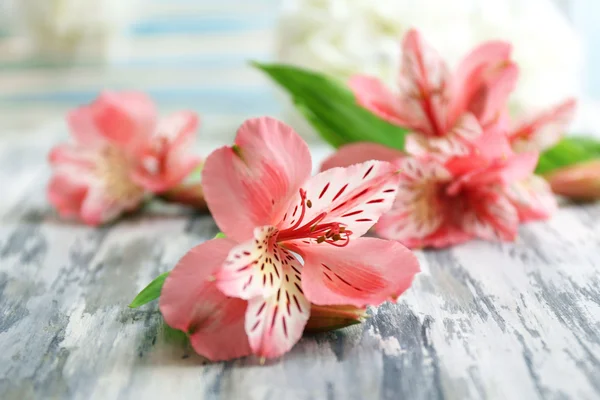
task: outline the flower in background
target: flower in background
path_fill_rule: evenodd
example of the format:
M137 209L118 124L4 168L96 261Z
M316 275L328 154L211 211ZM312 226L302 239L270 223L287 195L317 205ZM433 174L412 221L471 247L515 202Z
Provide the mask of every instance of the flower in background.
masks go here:
M111 220L125 212L137 209L149 192L159 193L177 186L199 164L200 160L188 154L185 149L197 129L198 119L193 113L182 112L157 123L155 106L149 97L141 93L131 92L104 92L92 103L72 111L68 118L73 142L56 146L50 153L50 162L54 170L48 189L49 200L57 209L62 217L79 219L90 225L97 225Z
M161 294L160 309L169 325L189 333L196 351L212 359L227 359L252 353L265 358L277 357L288 351L301 337L311 314L311 305L364 307L395 299L408 288L419 269L415 256L397 242L361 237L394 202L400 177L392 164L376 161L358 164L348 168L335 168L310 178L311 158L307 145L291 128L276 120L265 117L246 121L238 131L234 146L219 148L208 157L204 166L202 179L209 208L226 239L214 239L191 250L168 276ZM323 310L318 308L318 316L323 316Z
M459 59L471 48L486 40L502 40L514 44L513 60L520 66L521 82L510 101L510 109L518 114L546 107L576 93L579 89L582 60L582 47L579 39L567 20L550 0L505 0L466 0L458 2L439 0L287 0L278 27L278 61L312 69L345 79L357 74L373 75L392 87L395 83L402 53L396 43L413 27L423 32L452 66L458 65Z
M538 158L537 152L514 154L506 136L499 132L481 136L470 145L469 153L444 159L426 154L410 155L375 144L358 143L345 146L323 163L322 170L372 159L378 159L393 162L399 170L401 181L396 201L392 209L381 217L375 228L376 232L384 238L397 240L411 248L430 247L445 247L477 238L489 240L512 240L516 238L519 222L548 218L556 208L556 202L546 182L533 174Z
M135 9L136 4L134 0L127 1L113 0L96 0L91 2L78 0L18 0L13 3L13 23L22 29L31 41L36 50L42 54L64 61L64 57L81 53L87 56L93 55L99 58L105 58L108 54L113 43L129 21L131 16L130 11Z
M477 47L465 57L456 71L452 74L437 52L426 43L418 31L410 30L405 36L402 44L403 54L402 67L398 77L398 93L390 92L379 79L362 75L354 76L349 82L360 104L391 123L411 129L412 133L406 138L406 149L413 154L426 154L439 153L445 156L466 154L469 150L469 144L485 131L494 129L505 109L508 97L514 88L519 70L510 59L511 47L507 42L487 42Z

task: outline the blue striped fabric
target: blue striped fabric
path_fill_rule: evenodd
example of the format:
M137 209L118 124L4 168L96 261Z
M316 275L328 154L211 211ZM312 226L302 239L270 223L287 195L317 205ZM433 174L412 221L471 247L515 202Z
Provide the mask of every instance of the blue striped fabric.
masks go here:
M91 100L103 89L131 89L144 90L154 97L164 112L180 108L191 109L200 113L206 126L220 127L225 120L237 125L246 116L279 113L280 108L268 81L248 65L248 60L268 60L272 58L274 28L279 0L142 0L143 6L124 33L117 49L104 64L83 57L74 62L49 62L18 51L0 51L0 127L28 125L40 120L60 117L66 110ZM5 35L0 37L0 49L14 49L15 36ZM222 135L221 130L209 134Z

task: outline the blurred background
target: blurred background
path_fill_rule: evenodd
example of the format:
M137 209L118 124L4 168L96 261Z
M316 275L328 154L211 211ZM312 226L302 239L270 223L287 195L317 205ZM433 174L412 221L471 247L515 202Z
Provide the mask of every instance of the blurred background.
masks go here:
M514 42L514 55L521 68L521 79L510 104L514 112L525 114L555 103L572 94L580 99L579 112L573 130L597 133L600 121L600 2L594 0L190 0L0 0L0 138L27 136L29 132L50 129L66 133L63 121L64 113L74 106L91 101L101 89L138 89L146 91L157 101L162 114L177 109L193 109L202 117L201 137L219 142L229 142L243 118L258 115L275 115L288 120L309 138L310 130L294 113L284 95L276 91L267 79L248 65L248 60L279 61L309 67L344 78L358 72L370 73L392 83L399 59L399 40L410 27L418 27L452 65L477 43L489 39L505 39Z

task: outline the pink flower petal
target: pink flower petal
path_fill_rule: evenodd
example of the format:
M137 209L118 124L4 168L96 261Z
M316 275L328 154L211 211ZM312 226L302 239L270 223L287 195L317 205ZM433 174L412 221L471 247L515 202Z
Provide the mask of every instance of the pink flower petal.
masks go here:
M512 51L512 47L509 43L498 41L490 41L482 44L471 51L460 63L453 77L454 93L452 104L452 112L451 121L457 118L466 110L481 87L486 85L485 79L487 74L491 71L497 71L503 64L506 65L510 60L510 56Z
M411 116L411 120L417 122L409 124L412 128L426 135L439 135L445 133L447 120L448 106L450 91L449 85L450 75L446 65L437 52L426 43L418 32L413 29L405 35L402 46L403 54L399 85L402 100L401 108L405 114Z
M326 245L303 247L305 264L302 274L302 285L309 300L313 303L320 305L334 305L345 304L360 307L371 305L376 306L387 300L395 301L411 284L415 274L419 272L419 263L413 253L399 243L395 242L372 238L360 238L352 241L344 248Z
M113 220L125 212L132 211L139 207L143 200L144 193L140 191L137 196L118 198L111 197L108 191L103 186L91 186L81 208L81 218L84 223L91 225L99 225Z
M552 146L557 143L565 132L566 127L571 121L575 112L576 106L576 100L571 98L543 112L533 116L520 122L510 135L511 141L513 145L518 151L535 150L542 151Z
M556 199L552 192L548 183L543 178L533 175L526 179L515 183L508 188L507 194L509 199L516 208L518 212L520 221L523 222L547 219L556 211L558 207Z
M304 201L300 195L296 196L296 201L292 203L285 214L279 227L282 230L298 224L301 226L325 213L324 217L320 220L319 224L338 223L352 233L352 239L361 236L368 231L384 212L388 211L392 205L397 191L398 183L400 178L396 167L390 163L377 161L370 161L345 168L334 168L320 173L313 177L302 186L306 193L306 202L311 206L304 209L302 205Z
M49 162L54 166L63 166L67 165L72 168L76 168L82 170L89 170L94 168L97 160L97 156L98 152L94 149L90 149L85 147L75 146L68 144L62 144L54 147L49 154Z
M327 158L322 164L320 170L323 171L336 167L347 167L351 165L371 160L385 161L392 162L398 160L404 156L402 152L379 144L366 142L358 142L345 145L341 147L332 155Z
M398 97L394 94L380 81L376 78L366 76L358 75L351 78L349 82L350 87L354 93L357 101L360 105L369 110L383 119L393 124L401 126L406 126L411 123L404 118L406 117L400 107L400 102Z
M173 188L178 185L200 164L201 160L191 150L199 122L195 113L183 111L174 114L160 121L154 136L137 153L138 163L132 174L132 179L138 184L155 193L160 193Z
M417 133L409 134L406 138L405 148L406 152L414 156L424 156L428 154L440 155L443 158L468 154L474 146L473 142L477 140L482 134L482 130L476 118L471 113L466 113L461 116L454 127L443 136L434 136L432 137Z
M87 194L87 186L80 181L69 178L73 175L62 173L56 173L49 182L47 193L49 202L57 209L61 217L66 218L74 218L79 216L82 204Z
M280 356L291 349L300 338L310 314L310 302L305 298L301 284L301 276L288 265L284 265L282 271L283 277L280 288L274 294L267 298L257 297L249 300L245 320L245 328L253 353L261 357L272 358Z
M515 63L510 62L499 69L495 69L487 72L487 76L476 93L472 97L468 106L467 110L472 112L478 119L483 127L487 127L489 124L493 124L500 116L506 106L509 97L515 87L518 77L518 68Z
M277 231L273 226L257 227L254 231L254 238L233 248L223 266L216 275L217 285L222 292L229 296L250 299L257 296L268 297L275 293L282 286L283 273L284 269L291 268L299 273L302 264L287 250L277 243Z
M71 132L77 143L77 144L91 148L95 148L101 146L106 143L106 139L102 135L97 126L94 119L94 111L92 105L85 105L87 106L82 106L70 112L67 117L67 121Z
M506 158L493 160L487 164L473 157L466 157L461 160L453 160L446 164L449 170L456 174L459 169L457 166L459 162L464 165L460 166L469 168L468 163L471 162L471 170L458 178L447 189L448 194L457 194L463 187L477 188L485 185L498 184L507 186L530 177L535 169L539 157L537 152L531 152L514 155Z
M203 170L203 183L205 195L209 208L219 227L227 236L239 242L252 238L254 227L272 225L278 222L289 203L291 197L297 193L300 186L310 176L311 168L310 153L306 144L290 127L272 118L263 117L246 121L239 130L234 148L224 147L215 151L207 158Z
M471 194L462 214L461 226L463 231L485 240L506 241L513 241L516 239L519 221L518 212L506 196L493 189L483 189Z
M230 359L249 355L251 351L244 329L244 317L248 304L242 300L228 297L221 293L209 279L220 267L235 243L227 239L213 239L194 248L183 257L165 281L159 301L160 309L168 325L190 334L191 343L198 353L214 361Z
M461 244L469 241L473 239L473 236L460 230L459 228L454 226L451 224L447 224L437 229L436 231L431 234L421 238L396 239L409 248L413 249L432 248L444 248ZM386 238L383 234L382 237Z
M103 92L90 106L93 113L93 118L96 126L101 135L113 143L122 147L126 147L135 150L136 146L142 144L153 134L156 124L156 110L154 104L150 98L143 93L137 92Z
M419 243L437 231L447 220L444 202L440 195L441 188L451 179L451 175L438 161L426 159L405 158L400 166L401 179L396 199L391 210L383 215L376 226L376 232L384 238L398 240L405 244Z

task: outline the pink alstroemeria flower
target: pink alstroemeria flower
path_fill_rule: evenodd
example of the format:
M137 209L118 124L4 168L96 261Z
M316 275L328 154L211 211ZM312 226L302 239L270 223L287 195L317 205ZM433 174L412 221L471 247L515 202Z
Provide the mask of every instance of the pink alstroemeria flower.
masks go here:
M533 151L544 151L559 142L565 132L567 126L573 118L576 107L576 99L570 98L542 112L537 113L530 117L521 119L508 134L513 148L518 152Z
M511 47L508 43L493 41L482 44L465 57L453 75L435 50L426 43L418 31L412 29L405 35L402 45L402 59L397 88L395 93L386 88L379 80L366 76L354 76L349 83L359 103L374 113L392 123L411 129L412 133L407 136L406 151L419 155L440 153L445 156L468 154L468 144L497 123L505 108L509 95L514 88L518 74L518 68L510 59Z
M132 92L103 92L93 103L76 109L69 114L68 121L73 139L72 143L57 145L48 156L54 172L48 188L48 198L62 217L79 219L90 225L96 225L112 220L122 213L137 209L148 192L162 192L180 183L198 164L200 160L186 152L187 145L193 137L198 124L198 118L191 112L181 112L157 123L155 106L149 97L142 93Z
M306 143L289 127L274 119L265 117L246 121L238 131L234 146L219 148L206 159L202 178L206 200L216 223L227 238L208 241L191 250L180 262L166 280L160 299L160 308L168 325L189 333L196 352L214 360L228 359L252 353L265 358L277 357L288 351L300 338L310 316L311 305L346 305L361 307L395 299L408 288L419 269L415 256L400 243L372 238L359 238L393 205L400 177L391 163L372 161L345 168L335 168L311 177L311 157Z
M546 181L532 174L538 159L538 152L514 154L505 135L497 133L482 136L472 143L468 154L443 160L427 155L413 156L375 144L367 143L357 143L344 146L322 164L322 170L375 158L393 162L401 172L401 183L396 202L390 211L383 215L375 228L377 233L384 238L397 240L412 248L429 247L444 247L461 243L476 238L491 240L515 240L519 222L548 218L556 208L556 201Z

